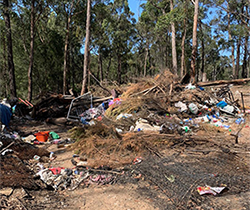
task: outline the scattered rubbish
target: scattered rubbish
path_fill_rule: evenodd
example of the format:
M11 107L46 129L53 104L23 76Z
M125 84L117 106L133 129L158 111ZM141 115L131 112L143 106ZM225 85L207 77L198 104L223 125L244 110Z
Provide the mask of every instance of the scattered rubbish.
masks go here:
M35 135L37 140L40 142L46 142L47 141L49 137L49 133L51 132L48 131L43 131L33 134Z
M23 141L29 143L33 142L36 138L34 135L30 135L26 137L23 137L22 139Z
M236 119L235 123L239 125L240 124L244 123L245 121L245 119L241 117L241 118Z
M192 90L196 88L196 86L191 84L190 82L185 88L186 89Z
M166 179L170 182L172 183L176 180L175 179L174 175L170 175L169 177L165 175Z
M225 111L233 113L234 111L234 107L229 105L225 105L227 106L224 106L223 110L225 110Z
M7 154L10 154L14 152L12 149L6 149L0 154L3 156Z
M54 175L59 175L60 174L62 169L66 169L63 167L58 167L56 168L49 168L50 172L51 170Z
M3 104L0 104L0 117L1 123L7 127L8 129L11 118L12 114L11 109L7 106Z
M35 160L39 161L40 160L40 156L36 155L34 157Z
M180 112L184 112L188 110L187 105L184 103L180 101L177 103L175 103L175 107L180 108Z
M139 174L133 178L137 179L140 179L142 176L142 174Z
M135 124L136 125L134 129L134 131L157 131L155 132L160 131L160 128L162 127L155 125L153 125L153 126L149 124L147 120L143 119L139 119Z
M221 193L225 188L226 187L213 187L207 186L205 187L198 187L197 190L200 195L209 194L211 194L216 195Z
M122 113L120 114L116 117L116 121L117 120L124 118L128 118L133 116L134 115L130 114L125 113L125 114Z
M122 133L124 131L122 129L116 128L116 130L118 133Z
M133 164L137 164L141 163L143 159L141 158L143 157L137 157L133 160Z
M86 161L81 161L77 163L77 166L87 166L88 162Z
M224 101L220 101L220 102L216 104L216 106L222 108L223 109L226 105L227 107L227 103Z
M188 105L190 111L192 112L190 113L197 114L198 112L199 111L197 106L195 105L197 104L192 103L190 105L189 103L189 107Z
M49 136L54 140L55 139L60 139L60 136L56 133L54 131L50 131L52 132L49 132Z

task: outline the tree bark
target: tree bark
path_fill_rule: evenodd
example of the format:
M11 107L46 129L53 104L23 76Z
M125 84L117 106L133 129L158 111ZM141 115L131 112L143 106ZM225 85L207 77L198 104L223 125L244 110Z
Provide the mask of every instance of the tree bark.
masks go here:
M248 58L248 64L247 67L248 65L247 70L247 77L250 77L250 55Z
M199 26L201 33L202 37L201 40L201 48L202 54L200 74L200 79L203 83L205 78L204 74L205 60L205 48L204 39L204 35L202 27L202 22L199 18Z
M240 60L240 51L241 41L241 37L240 35L237 41L237 50L236 65L236 70L235 75L236 79L239 79L239 74Z
M186 31L186 26L187 28L186 23L186 17L184 20L184 31L182 37L181 47L182 51L181 60L181 71L180 73L181 79L185 73L186 75L185 68L185 47Z
M213 86L227 84L240 84L248 82L250 82L250 78L245 78L247 79L242 79L226 80L220 80L209 82L198 82L197 85L205 87L206 86Z
M30 33L30 54L29 59L30 57L28 72L28 101L32 101L32 85L33 87L32 80L33 67L34 61L34 39L35 33L34 35L35 26L34 15L35 17L34 10L35 4L35 0L32 0L31 3L31 16Z
M3 91L3 94L6 99L8 95L9 86L8 88L9 80L9 79L7 75L7 64L8 62L6 56L6 42L4 34L1 38L2 39L3 51L2 55L3 59L2 66L2 71L0 75L2 78L2 80L0 80L2 83L0 83L0 90Z
M234 43L232 39L230 24L231 24L230 18L230 14L229 10L230 10L229 4L229 0L227 6L228 11L227 15L228 19L228 34L229 40L231 43L231 51L232 67L233 69L232 70L233 78L235 78L235 64L234 49Z
M146 51L144 62L144 74L143 72L144 77L146 77L147 71L147 64L149 49L149 45L150 44L146 43L146 47L145 51Z
M99 48L98 58L98 62L99 74L99 79L101 83L103 80L103 71L102 56L101 51Z
M195 4L194 17L193 29L192 46L192 50L191 67L191 77L190 81L191 83L195 83L196 70L195 69L196 61L197 45L197 24L198 20L199 4L199 0L195 0Z
M248 53L248 44L249 36L246 36L245 39L244 54L242 69L242 78L247 78L247 63L249 54Z
M16 97L16 88L15 75L15 71L13 59L12 41L11 26L9 12L9 1L7 0L3 0L4 12L4 17L6 30L7 46L8 65L9 78L10 86L10 91L11 97Z
M175 30L175 25L174 20L171 24L172 38L172 58L173 68L173 72L176 76L178 74L177 67L177 57L176 46L176 42L175 35L176 37ZM170 10L173 11L173 0L170 0Z
M249 54L248 51L248 44L249 36L249 32L247 32L247 35L245 37L244 54L244 55L242 67L242 78L247 78L247 63ZM246 14L248 17L248 7L247 5L245 6L246 10ZM249 19L246 20L247 24L249 23Z
M87 71L88 65L89 54L89 50L90 32L90 27L91 9L91 0L88 0L87 3L87 13L86 30L85 47L84 58L84 62L83 77L82 86L81 95L82 95L87 92L87 81L88 75Z
M118 84L121 84L121 72L122 70L121 65L122 67L121 62L121 56L118 52L118 61L117 76L117 80Z
M70 26L72 14L73 2L72 2L68 16L68 18L66 24L66 34L65 39L64 56L64 62L63 79L63 95L65 95L67 91L67 81L68 65L68 52L69 38Z
M108 77L110 69L112 58L113 57L109 56L109 60L106 72L105 77L106 81L108 78Z

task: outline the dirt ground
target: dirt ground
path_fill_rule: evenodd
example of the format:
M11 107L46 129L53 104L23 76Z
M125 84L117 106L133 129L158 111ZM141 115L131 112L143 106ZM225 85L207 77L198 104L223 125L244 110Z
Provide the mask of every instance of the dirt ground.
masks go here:
M20 189L16 189L8 202L14 203L17 209L32 209L36 210L43 209L90 210L146 210L157 209L162 210L187 209L222 210L220 209L235 210L250 210L250 115L245 116L246 121L238 139L239 144L235 144L235 137L228 132L206 126L201 129L193 136L186 136L185 140L178 141L169 139L164 142L160 147L154 148L142 157L142 162L135 164L131 164L124 166L118 169L124 173L115 175L115 180L112 184L98 185L81 185L73 191L65 190L56 192L52 190L28 190L29 197L25 196L24 192ZM50 130L56 132L63 139L71 138L69 131L75 125L54 125L41 122L25 120L15 120L14 129L24 136L40 131ZM52 162L52 167L59 167L72 168L72 156L76 151L65 148L58 148L56 144L39 145L39 148L44 148L53 153L58 157ZM199 195L197 191L197 187L207 185L214 187L222 186L226 187L224 191L216 196L210 195ZM235 98L240 98L240 92L249 93L250 86L235 86L232 88ZM232 133L237 131L243 126L234 124L232 127ZM245 105L250 107L250 97L245 97Z

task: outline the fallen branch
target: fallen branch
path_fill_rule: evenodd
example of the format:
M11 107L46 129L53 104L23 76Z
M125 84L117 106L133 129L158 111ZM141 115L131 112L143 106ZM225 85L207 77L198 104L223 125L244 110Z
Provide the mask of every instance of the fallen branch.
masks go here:
M1 153L7 149L16 142L12 141L14 142L11 143L0 151L0 153Z
M197 85L205 87L203 86L213 86L225 84L241 84L246 82L250 82L250 78L245 78L247 79L242 79L226 80L221 80L209 82L201 82L197 83Z
M106 91L110 94L112 93L107 89L108 88L103 87L98 79L89 71L89 73L92 77L102 89Z
M19 198L16 197L16 198L20 203L25 210L28 210Z

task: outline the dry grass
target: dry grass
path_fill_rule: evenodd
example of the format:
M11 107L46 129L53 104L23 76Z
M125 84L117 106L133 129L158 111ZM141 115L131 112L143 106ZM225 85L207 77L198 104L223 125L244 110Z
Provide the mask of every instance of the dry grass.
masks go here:
M100 122L98 125L86 127L87 128L75 128L70 131L73 136L78 139L76 143L71 147L80 154L88 158L88 164L93 167L103 165L108 165L112 167L118 167L132 162L136 156L143 156L153 151L157 151L158 145L169 144L171 141L171 137L167 135L162 135L158 133L154 133L138 132L136 133L132 132L125 134L121 136L115 131L114 127L108 127Z

